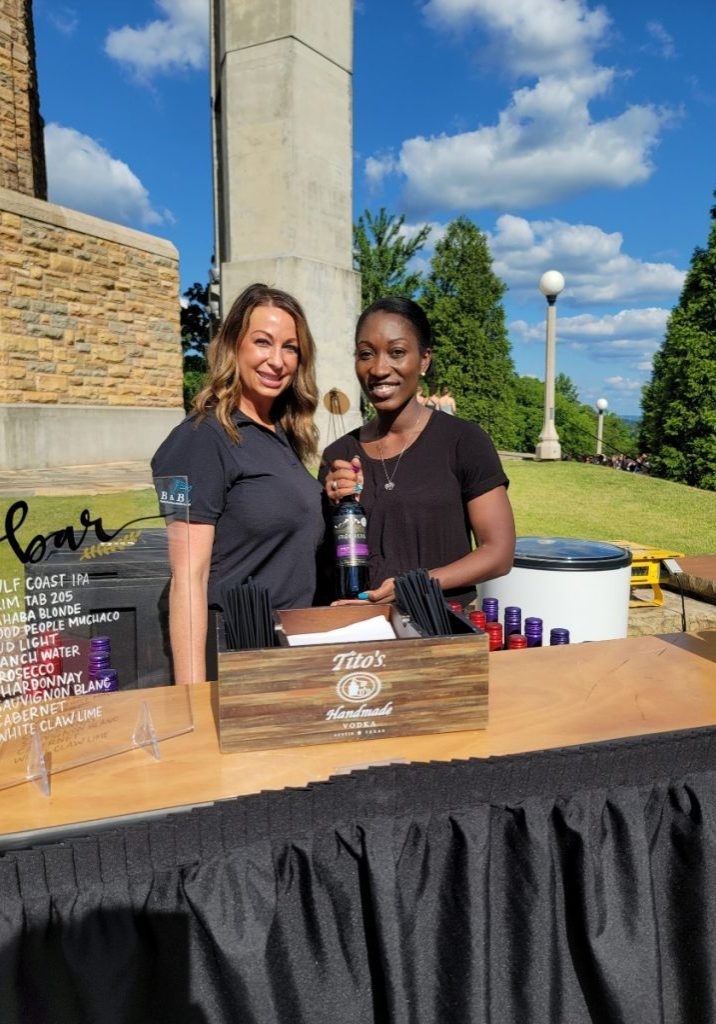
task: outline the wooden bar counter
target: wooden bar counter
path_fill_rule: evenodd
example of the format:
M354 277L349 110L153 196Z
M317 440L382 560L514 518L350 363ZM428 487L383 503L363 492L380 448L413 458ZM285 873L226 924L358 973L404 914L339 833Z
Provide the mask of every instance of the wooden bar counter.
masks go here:
M162 742L160 762L153 759L140 748L53 776L49 799L29 782L0 792L0 834L8 839L59 827L201 804L263 790L299 786L354 768L391 761L421 761L488 756L594 742L607 739L716 724L716 631L685 633L490 654L489 727L482 731L359 741L221 755L216 725L215 689L208 683L193 687L194 731Z

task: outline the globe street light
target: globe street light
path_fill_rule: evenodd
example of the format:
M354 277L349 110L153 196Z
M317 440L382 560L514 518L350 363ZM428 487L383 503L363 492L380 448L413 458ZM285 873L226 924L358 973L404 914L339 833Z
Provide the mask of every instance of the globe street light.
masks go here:
M597 456L601 456L602 452L603 430L604 413L608 406L608 401L604 398L599 398L596 402L596 407L598 411L597 447L596 452Z
M539 283L539 287L547 301L546 337L545 390L544 421L535 453L536 460L561 460L561 448L555 424L555 354L556 332L556 299L565 287L565 280L562 274L555 270L548 270L541 276Z

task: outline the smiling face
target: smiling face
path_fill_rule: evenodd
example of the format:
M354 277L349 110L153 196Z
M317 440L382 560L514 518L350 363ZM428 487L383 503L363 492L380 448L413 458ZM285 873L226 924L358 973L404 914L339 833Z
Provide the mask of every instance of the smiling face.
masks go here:
M242 391L239 406L242 411L251 416L267 417L276 398L291 386L299 365L299 343L296 326L293 317L283 309L273 306L257 306L252 310L246 331L239 344L236 352L237 366Z
M421 374L430 366L430 351L421 354L417 334L409 321L400 315L382 311L369 314L362 324L356 344L355 365L357 376L368 398L379 411L397 411L414 398Z

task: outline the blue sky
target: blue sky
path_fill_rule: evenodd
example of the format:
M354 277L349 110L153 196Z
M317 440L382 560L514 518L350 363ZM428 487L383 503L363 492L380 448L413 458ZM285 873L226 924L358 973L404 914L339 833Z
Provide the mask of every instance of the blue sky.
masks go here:
M405 213L409 231L430 222L432 245L453 217L468 214L489 237L495 270L510 288L504 301L517 372L544 376L544 302L536 287L542 271L554 268L565 274L566 289L558 301L557 369L572 376L584 402L606 397L613 412L638 414L640 394L695 246L705 244L716 177L716 86L710 42L716 31L714 0L625 0L598 5L582 0L356 0L354 54L354 208ZM207 34L208 0L77 0L73 3L34 0L41 110L44 118L51 200L170 238L179 248L183 287L206 277L212 250L212 225Z

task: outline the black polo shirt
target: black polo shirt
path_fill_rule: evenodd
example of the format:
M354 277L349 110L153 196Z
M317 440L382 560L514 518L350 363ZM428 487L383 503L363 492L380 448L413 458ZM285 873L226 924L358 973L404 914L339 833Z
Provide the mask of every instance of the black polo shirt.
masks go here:
M291 447L282 428L277 424L276 433L238 412L233 417L240 434L239 444L232 442L213 414L198 422L194 413L173 430L154 455L151 468L155 476L187 476L189 487L189 522L214 525L215 531L208 590L209 605L221 606L222 585L245 583L249 577L269 590L273 608L310 607L314 598L316 571L316 550L322 538L324 526L321 510L321 486L314 480Z

